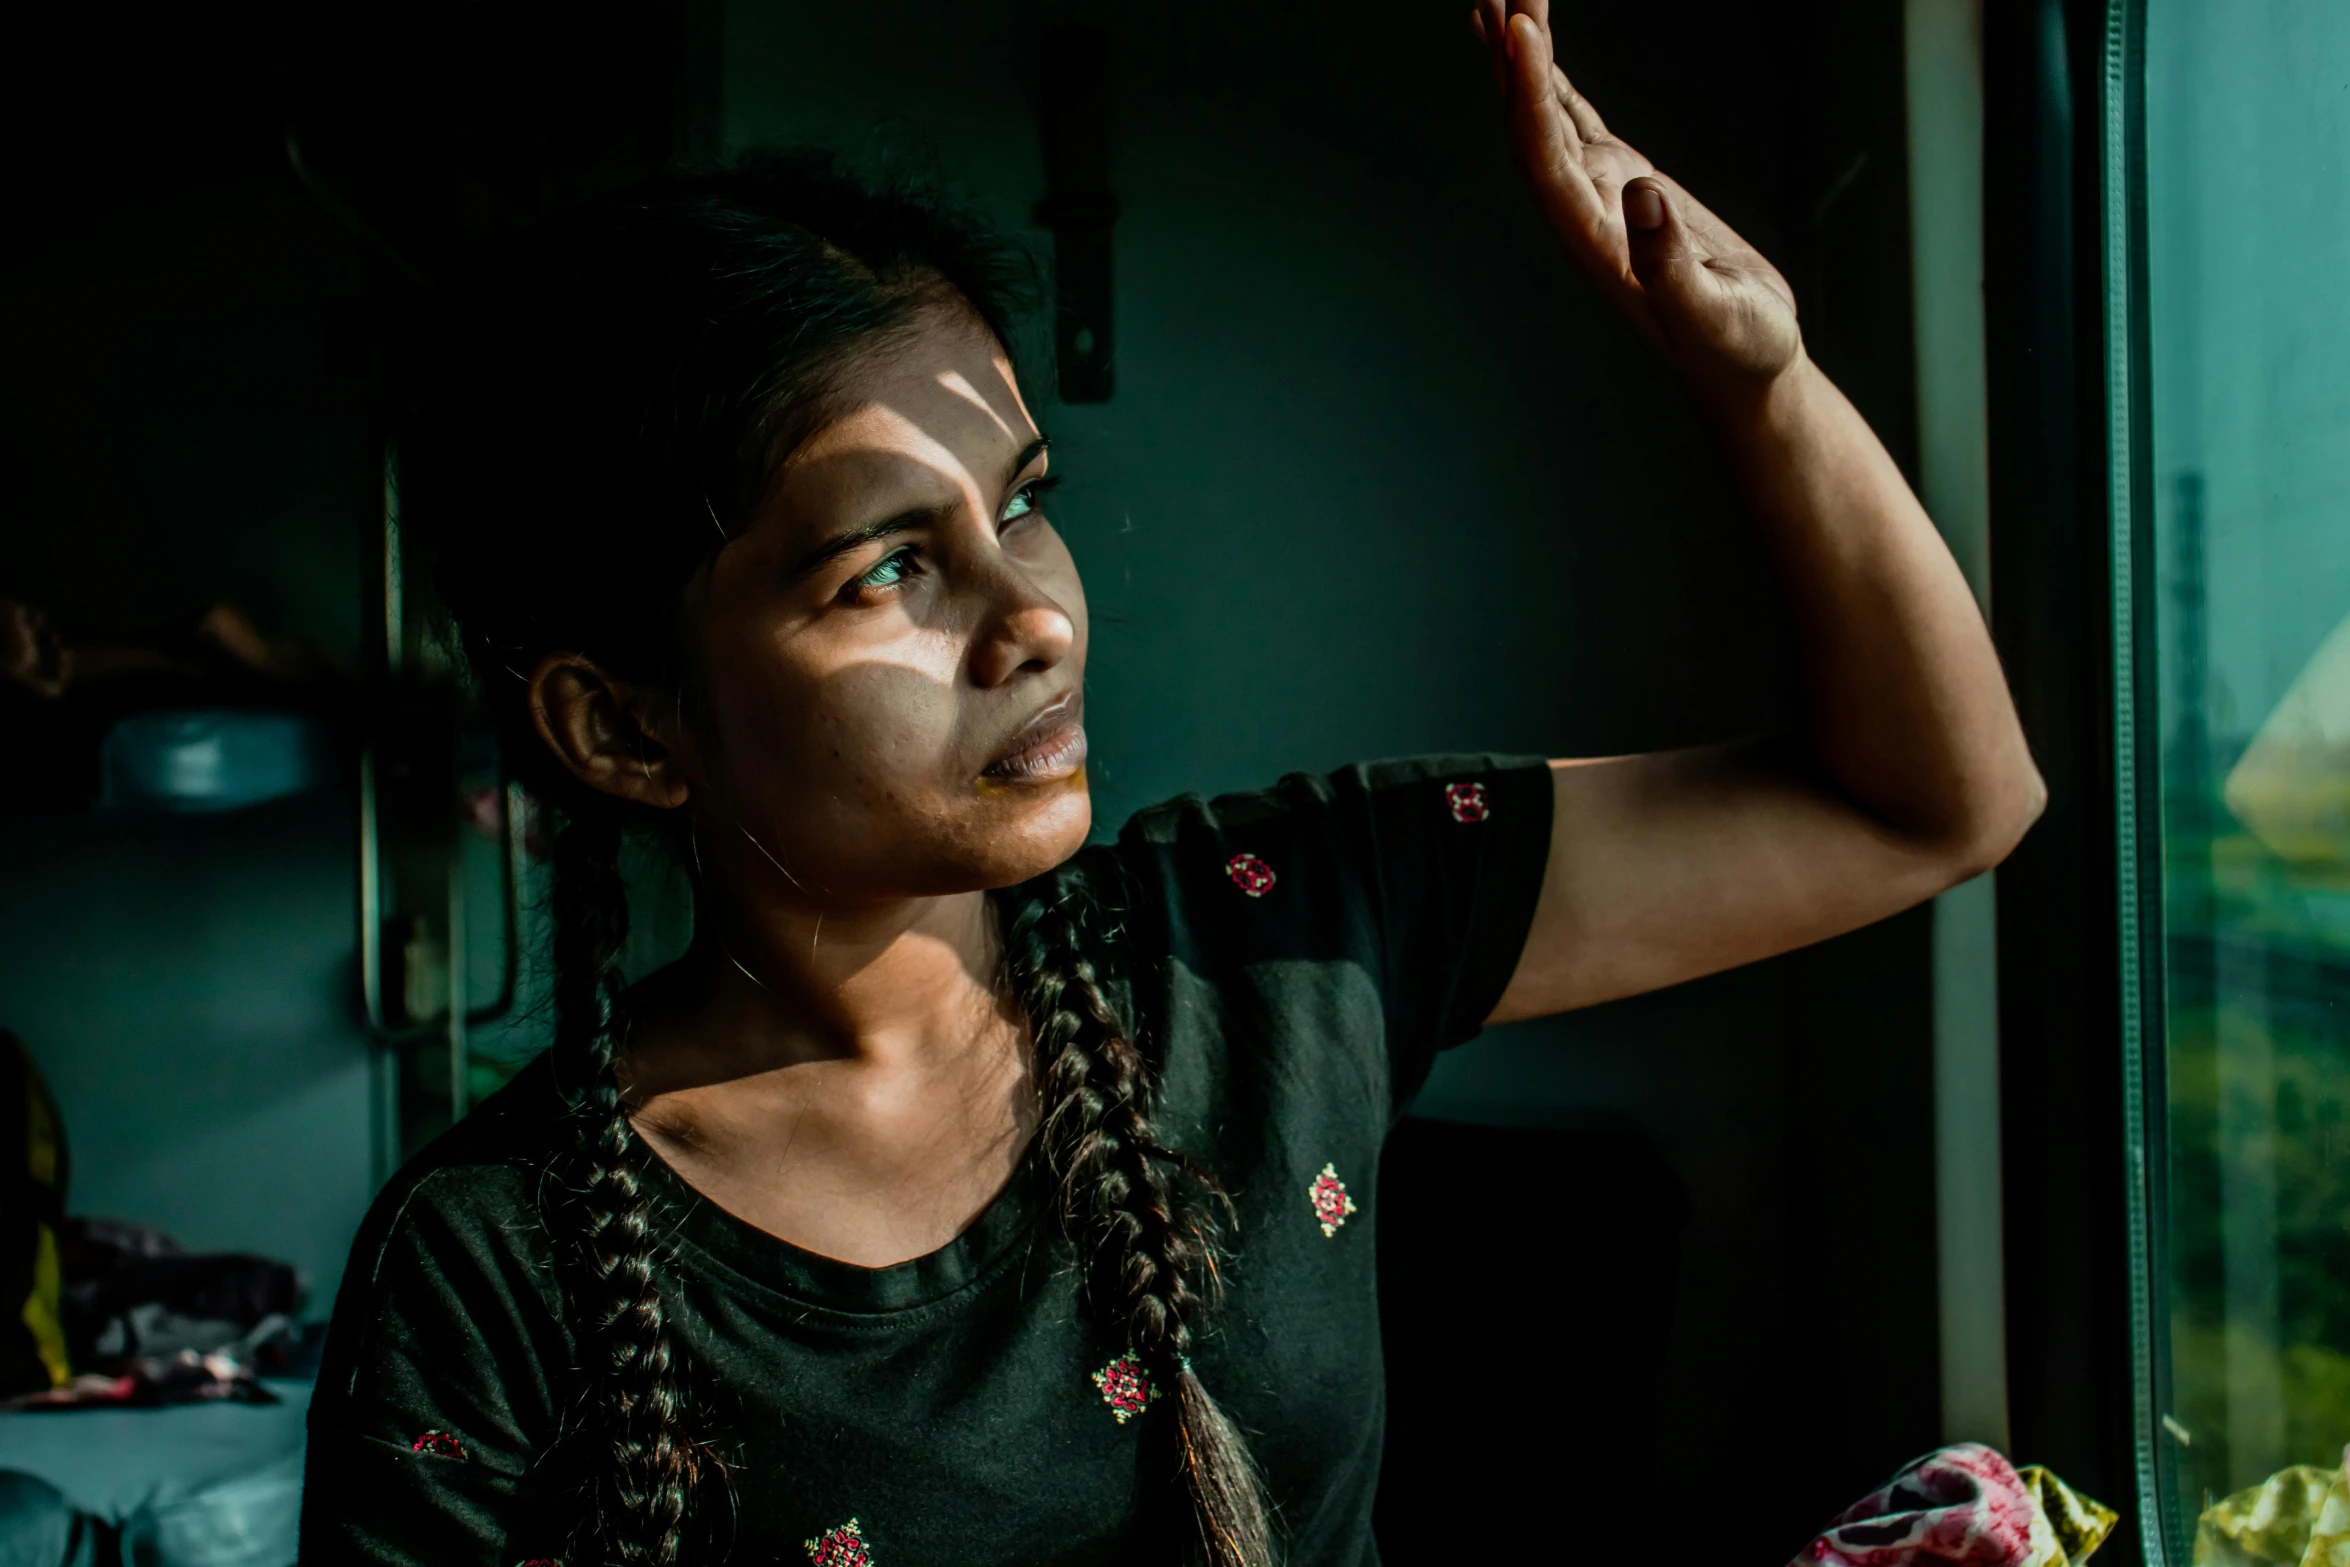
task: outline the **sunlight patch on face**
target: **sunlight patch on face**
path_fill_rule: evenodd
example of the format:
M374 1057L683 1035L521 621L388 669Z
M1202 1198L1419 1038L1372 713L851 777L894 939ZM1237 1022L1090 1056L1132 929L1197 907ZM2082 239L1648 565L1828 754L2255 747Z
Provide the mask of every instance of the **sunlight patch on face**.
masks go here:
M960 669L961 650L950 645L945 649L952 662L943 666L936 649L925 649L918 645L901 651L894 649L864 650L855 659L834 665L827 673L833 677L850 674L861 669L887 668L900 670L920 677L924 682L951 691L956 685L955 671ZM930 640L945 642L943 638L934 637Z
M843 442L860 458L878 459L892 466L905 465L926 469L944 478L955 491L974 495L981 486L972 471L950 442L955 432L934 433L921 418L883 402L874 402L839 427L849 440Z
M986 397L960 370L945 370L936 375L937 383L951 394L968 402L986 415L1009 442L1016 446L1025 445L1025 439L1016 433L1011 426Z

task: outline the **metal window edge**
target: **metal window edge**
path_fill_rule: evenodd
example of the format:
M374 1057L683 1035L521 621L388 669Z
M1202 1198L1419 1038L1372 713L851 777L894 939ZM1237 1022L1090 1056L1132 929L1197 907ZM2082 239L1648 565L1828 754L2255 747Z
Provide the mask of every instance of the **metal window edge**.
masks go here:
M2126 1170L2129 1223L2127 1240L2133 1465L2141 1551L2146 1567L2168 1567L2172 1556L2157 1453L2156 1291L2147 1090L2146 929L2141 871L2138 598L2136 546L2140 518L2136 488L2136 364L2135 317L2138 257L2133 253L2134 137L2139 124L2132 112L2139 54L2132 46L2141 0L2107 0L2100 108L2103 289L2107 403L2108 497L2114 709L2116 880Z

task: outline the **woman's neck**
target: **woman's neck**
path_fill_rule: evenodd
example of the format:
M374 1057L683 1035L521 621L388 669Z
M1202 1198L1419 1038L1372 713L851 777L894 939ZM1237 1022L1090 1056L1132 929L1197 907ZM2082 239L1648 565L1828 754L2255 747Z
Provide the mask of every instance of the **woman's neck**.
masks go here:
M762 908L752 913L707 896L697 908L697 939L684 957L637 988L629 1075L637 1097L685 1084L744 1077L814 1061L853 1062L886 1070L937 1068L1002 1032L1013 1015L1002 991L999 934L985 893L970 892L853 909Z
M930 1252L961 1231L1008 1181L1040 1118L1025 1029L998 981L998 941L986 895L974 892L860 914L771 920L759 926L708 920L692 951L632 995L630 1044L621 1066L633 1123L660 1156L701 1194L744 1221L820 1254L874 1268Z

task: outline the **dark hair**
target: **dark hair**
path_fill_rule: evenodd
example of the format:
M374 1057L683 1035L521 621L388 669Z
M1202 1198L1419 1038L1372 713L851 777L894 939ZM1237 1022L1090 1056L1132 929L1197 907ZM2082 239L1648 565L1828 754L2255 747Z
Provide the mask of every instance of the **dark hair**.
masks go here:
M667 1567L683 1552L697 1479L714 1460L692 1435L683 1354L666 1305L615 1063L626 1033L621 956L629 916L616 860L629 809L570 777L533 730L526 674L548 651L580 651L626 677L671 682L685 699L677 609L685 583L753 503L783 454L819 420L828 381L850 357L940 300L960 300L1007 346L1018 269L984 232L921 193L858 182L821 154L762 155L720 172L679 177L543 229L452 299L401 428L401 509L438 551L438 579L518 775L566 818L554 851L555 1066L575 1097L565 1286L597 1413L580 1547L604 1560ZM1029 1019L1044 1107L1040 1147L1059 1185L1061 1221L1088 1309L1172 1398L1167 1467L1197 1527L1196 1559L1210 1567L1261 1567L1271 1559L1269 1514L1244 1443L1192 1371L1188 1352L1215 1290L1214 1246L1229 1206L1210 1174L1159 1139L1155 1071L1096 968L1115 933L1081 877L1063 871L994 897L1005 940L1007 981Z

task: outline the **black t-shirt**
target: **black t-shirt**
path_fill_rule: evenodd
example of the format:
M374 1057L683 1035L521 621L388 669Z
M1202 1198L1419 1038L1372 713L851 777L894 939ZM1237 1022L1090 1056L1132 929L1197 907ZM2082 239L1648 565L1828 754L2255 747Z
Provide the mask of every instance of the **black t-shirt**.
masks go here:
M1480 756L1419 759L1288 778L1269 791L1153 807L1076 863L1126 915L1125 1003L1162 1072L1161 1135L1215 1170L1238 1209L1228 1293L1192 1360L1262 1463L1292 1567L1358 1567L1378 1560L1370 1532L1384 1402L1372 1234L1381 1143L1441 1049L1473 1036L1500 996L1522 950L1548 855L1552 792L1540 761ZM708 1203L639 1145L663 1247L656 1271L693 1367L698 1427L728 1461L723 1485L705 1484L696 1508L731 1505L729 1561L926 1567L1171 1561L1162 1449L1145 1444L1167 1407L1137 1400L1102 1329L1083 1314L1036 1151L965 1233L931 1255L870 1270L797 1249ZM313 1406L301 1549L307 1567L353 1562L495 1567L560 1556L576 1504L575 1473L548 1458L579 1414L579 1384L553 1263L546 1171L564 1136L558 1087L544 1057L406 1168L379 1198L354 1248Z

